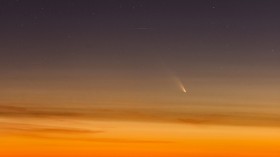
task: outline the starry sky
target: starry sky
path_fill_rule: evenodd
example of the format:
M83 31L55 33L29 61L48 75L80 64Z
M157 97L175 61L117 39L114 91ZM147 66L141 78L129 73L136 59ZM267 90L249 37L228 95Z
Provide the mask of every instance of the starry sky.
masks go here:
M0 133L0 137L6 141L5 149L0 152L10 157L41 156L69 156L73 155L110 157L115 155L128 156L135 153L145 157L148 153L158 157L169 155L203 157L221 156L231 154L243 157L279 156L280 137L277 133L280 125L280 61L280 19L280 2L273 0L164 0L158 1L142 0L0 0ZM9 150L17 146L19 154ZM104 150L112 150L112 154ZM185 151L186 146L191 150ZM213 146L213 141L218 144Z

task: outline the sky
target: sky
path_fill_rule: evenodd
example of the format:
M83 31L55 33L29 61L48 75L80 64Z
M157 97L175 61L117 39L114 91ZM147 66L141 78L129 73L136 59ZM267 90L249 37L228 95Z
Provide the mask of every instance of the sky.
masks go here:
M146 156L163 157L173 156L178 157L188 156L193 157L223 157L227 156L252 157L279 157L280 136L279 132L280 120L280 61L279 1L273 0L164 0L159 1L143 0L8 0L0 0L0 142L0 153L8 157L31 157L35 156L54 157L69 157L73 156L89 157L93 156L108 157L142 157Z

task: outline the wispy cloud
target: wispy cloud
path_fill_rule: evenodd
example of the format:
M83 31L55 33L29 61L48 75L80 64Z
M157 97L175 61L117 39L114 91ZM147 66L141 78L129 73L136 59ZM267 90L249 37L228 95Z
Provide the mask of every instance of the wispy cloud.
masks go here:
M154 122L177 123L185 124L202 125L236 125L259 126L280 126L280 114L274 113L268 113L260 111L262 110L257 111L253 110L239 111L232 111L228 109L224 108L217 110L209 109L206 107L203 109L197 110L192 110L191 106L188 110L179 110L181 109L173 110L169 110L169 108L162 108L158 107L148 108L149 107L143 108L137 108L105 107L73 108L70 107L66 108L55 108L47 107L43 108L37 107L27 107L8 105L0 105L0 117L21 118L21 117L32 118L54 119L58 118L71 119L83 119L106 120L123 121L121 120L130 121L145 121ZM63 130L59 131L63 132ZM68 130L64 130L66 132Z
M45 125L28 124L22 123L17 123L1 122L0 125L1 127L0 132L5 134L8 135L24 137L31 138L51 140L55 140L78 141L88 142L107 143L120 143L143 144L166 144L173 143L173 141L163 140L142 139L125 137L106 137L107 130L94 130L78 128L52 126L52 127ZM104 136L99 136L101 134Z

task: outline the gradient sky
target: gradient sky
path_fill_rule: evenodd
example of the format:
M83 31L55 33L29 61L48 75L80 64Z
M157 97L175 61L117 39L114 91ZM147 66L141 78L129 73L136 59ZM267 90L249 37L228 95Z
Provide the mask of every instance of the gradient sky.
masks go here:
M173 156L210 157L238 156L243 157L279 157L280 136L279 132L280 120L280 61L280 19L280 2L273 0L164 0L158 1L144 0L0 0L0 143L0 153L8 157L43 156L47 157L76 156L86 157L91 156L109 157L116 156L126 157L151 155L157 157Z

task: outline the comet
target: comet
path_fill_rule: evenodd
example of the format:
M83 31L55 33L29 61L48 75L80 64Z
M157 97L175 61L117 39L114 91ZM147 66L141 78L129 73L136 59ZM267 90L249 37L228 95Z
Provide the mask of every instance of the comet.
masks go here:
M163 68L166 72L168 75L168 77L171 77L171 80L175 82L175 83L183 93L187 93L187 91L183 83L176 73L175 74L174 70L171 69L170 66L167 66L164 60L160 57L160 62Z
M177 77L174 77L174 80L175 82L183 93L187 93L186 89L183 84L181 80Z

